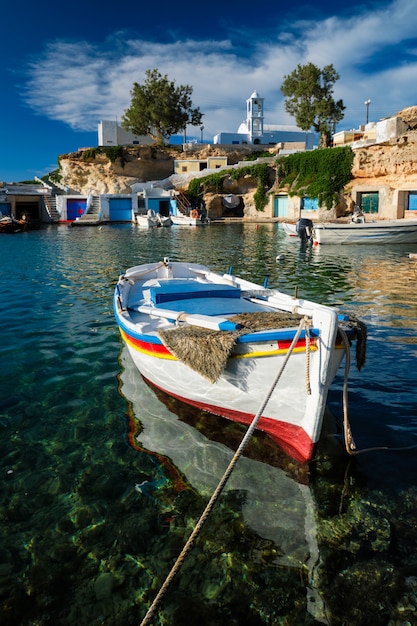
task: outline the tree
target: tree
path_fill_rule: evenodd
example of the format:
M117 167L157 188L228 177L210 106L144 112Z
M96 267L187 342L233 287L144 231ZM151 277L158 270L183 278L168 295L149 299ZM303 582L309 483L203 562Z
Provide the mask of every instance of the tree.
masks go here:
M188 85L175 86L175 81L169 81L167 75L162 76L157 69L146 70L146 78L144 84L140 85L135 82L131 91L131 104L122 117L122 127L138 135L148 135L161 144L172 135L184 130L187 124L196 126L201 124L202 114L198 107L194 108L191 101L192 87Z
M285 102L285 108L287 112L294 116L298 127L306 131L312 128L320 135L319 147L329 147L331 136L337 122L343 119L345 107L342 100L334 101L333 96L333 87L339 76L332 64L325 66L323 70L310 63L303 66L299 65L292 73L285 77L280 91L288 98Z

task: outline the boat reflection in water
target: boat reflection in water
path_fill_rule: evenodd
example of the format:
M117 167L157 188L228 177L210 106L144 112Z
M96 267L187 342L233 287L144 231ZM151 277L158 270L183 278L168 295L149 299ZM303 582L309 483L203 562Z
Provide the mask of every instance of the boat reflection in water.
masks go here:
M224 493L233 491L241 494L239 501L244 522L254 533L275 547L272 551L274 564L282 568L300 568L300 573L306 580L306 609L320 621L326 623L324 605L317 589L312 582L317 579L316 569L319 563L319 551L316 536L315 503L309 486L305 482L308 476L307 466L298 464L284 454L280 448L262 432L256 431L225 486ZM170 476L174 473L184 476L189 488L196 490L205 498L211 497L230 462L246 430L243 426L190 407L158 390L158 394L142 379L124 345L121 354L121 393L129 402L135 419L140 423L140 430L132 424L130 436L134 435L133 445L138 449L153 453L170 464ZM196 511L195 524L201 511ZM172 562L179 556L172 553ZM195 571L195 577L204 574ZM214 440L223 437L223 442Z

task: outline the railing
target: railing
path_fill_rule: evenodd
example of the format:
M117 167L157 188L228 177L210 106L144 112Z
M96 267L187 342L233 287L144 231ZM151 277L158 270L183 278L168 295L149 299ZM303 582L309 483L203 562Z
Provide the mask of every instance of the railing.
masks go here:
M186 215L188 215L189 211L191 207L191 204L189 200L186 195L181 192L179 192L176 196L177 203L177 207L180 211L182 213Z

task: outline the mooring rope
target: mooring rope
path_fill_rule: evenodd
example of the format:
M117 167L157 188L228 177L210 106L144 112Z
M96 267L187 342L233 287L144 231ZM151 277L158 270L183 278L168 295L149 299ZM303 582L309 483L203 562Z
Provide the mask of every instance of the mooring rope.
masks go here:
M355 442L352 435L348 415L348 377L350 366L350 344L346 333L341 327L339 329L345 348L345 359L346 359L343 390L343 422L345 446L346 450L349 455L354 456L368 452L377 451L400 451L411 450L417 448L417 444L409 445L411 446L400 447L378 446L357 450Z
M180 569L187 555L194 543L226 484L236 464L243 452L256 427L257 424L265 408L268 403L275 388L300 337L303 327L306 326L308 318L303 317L282 364L264 400L259 408L234 455L202 514L168 575L142 621L140 626L145 626L149 624L169 586Z
M306 391L307 395L311 395L310 371L310 365L311 343L311 337L310 333L311 319L305 317L306 321L305 325L306 345L306 360L305 379Z

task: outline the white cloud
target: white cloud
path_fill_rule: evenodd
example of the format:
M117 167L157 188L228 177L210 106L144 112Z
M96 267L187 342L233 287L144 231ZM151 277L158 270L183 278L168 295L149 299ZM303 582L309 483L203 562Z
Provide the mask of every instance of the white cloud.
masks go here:
M62 121L75 130L96 130L99 119L120 119L130 102L130 91L134 82L143 82L146 69L156 68L178 84L190 84L193 89L192 101L204 114L205 137L209 138L220 131L235 131L245 116L245 101L255 89L265 100L265 122L270 123L293 123L293 119L286 114L280 88L284 76L301 64L312 62L320 67L332 63L341 77L335 86L335 97L342 98L346 106L345 118L339 127L352 128L364 122L365 112L364 100L371 98L370 119L378 119L393 114L402 108L416 103L417 58L414 37L417 30L417 11L410 0L395 0L385 8L352 15L345 19L334 16L319 22L299 22L277 26L274 40L257 40L259 33L240 33L248 42L244 55L229 41L198 41L190 40L161 43L129 38L123 33L117 33L100 46L82 42L57 41L49 43L40 58L32 60L29 67L30 75L24 94L25 102L37 112L51 119Z

